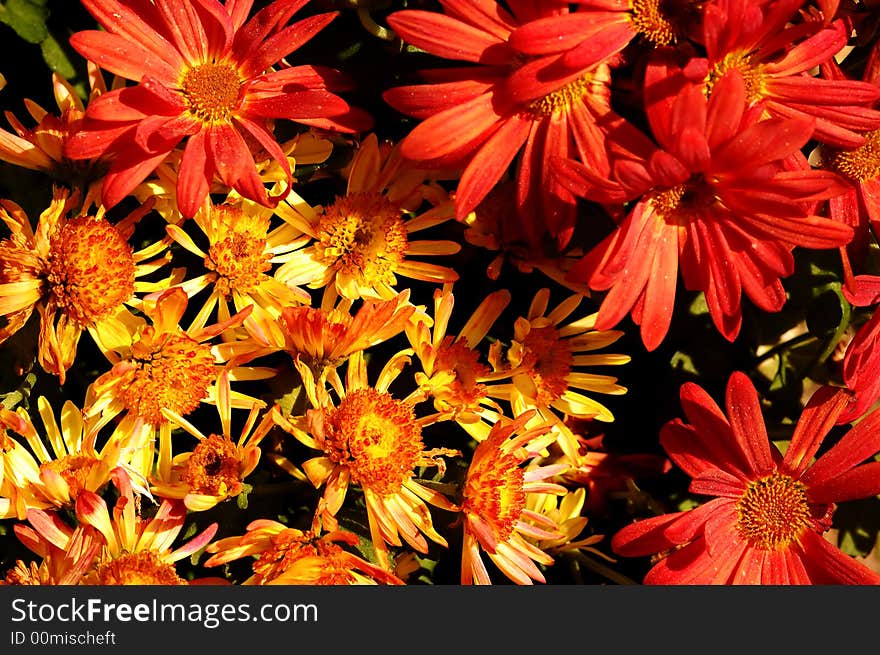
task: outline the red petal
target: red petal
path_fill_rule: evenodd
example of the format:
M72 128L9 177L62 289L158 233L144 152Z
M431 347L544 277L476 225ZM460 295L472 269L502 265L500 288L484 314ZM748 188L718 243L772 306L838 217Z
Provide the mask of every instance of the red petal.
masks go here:
M809 465L813 457L848 402L850 397L847 391L829 386L822 386L814 393L801 413L791 440L783 460L782 470L795 478L799 478Z
M195 9L191 3L183 2L176 0L154 0L156 6L165 22L177 48L184 56L190 65L194 65L206 61L206 53L207 35Z
M880 462L875 461L851 469L829 480L811 485L807 492L810 502L831 504L874 497L880 494Z
M513 54L504 40L484 30L449 16L433 12L418 10L402 10L390 14L387 20L392 29L405 41L437 57L462 61L467 61L489 65L504 65L512 62Z
M141 40L133 40L112 33L86 30L73 34L70 38L70 45L83 57L110 72L125 78L139 82L144 75L150 75L170 86L177 83L182 64L178 69L140 44ZM166 46L171 50L171 46Z
M246 143L239 132L232 126L221 124L207 127L207 142L211 159L219 177L223 183L235 189L243 196L264 205L268 202L265 187L257 172L255 163Z
M828 542L820 535L808 530L800 539L800 545L803 549L803 562L809 573L811 579L814 584L824 584L875 585L880 584L880 575L870 569Z
M332 21L337 16L339 12L328 12L306 18L297 22L274 35L260 45L255 52L249 54L246 59L241 61L241 74L247 78L255 76L260 74L281 59L299 48L312 38Z
M731 376L728 382L726 397L727 414L735 437L754 473L761 478L775 469L758 395L750 379L743 373L736 371Z
M870 413L845 434L838 443L826 452L804 472L800 481L809 487L825 482L838 476L876 454L880 449L880 409Z
M181 159L179 176L177 182L177 200L178 208L185 218L192 218L201 207L209 192L210 184L213 179L213 167L209 165L205 130L201 130L188 139Z
M282 94L247 100L245 110L250 114L263 118L283 118L295 121L301 119L330 117L346 113L351 108L344 100L335 94L325 91L295 91Z
M503 120L495 111L491 95L485 94L459 106L437 113L416 126L401 144L401 153L406 158L415 161L423 161L433 159L447 155L483 137Z

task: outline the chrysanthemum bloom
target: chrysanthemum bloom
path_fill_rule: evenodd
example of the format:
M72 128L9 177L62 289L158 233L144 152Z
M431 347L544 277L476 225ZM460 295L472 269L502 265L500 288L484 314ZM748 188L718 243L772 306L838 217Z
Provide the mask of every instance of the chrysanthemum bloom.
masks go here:
M746 102L750 106L760 103L767 115L780 118L815 119L813 137L825 143L850 148L864 144L863 132L880 128L880 111L871 108L880 97L880 87L864 81L840 79L830 80L815 77L808 72L836 56L848 43L849 35L846 21L839 19L827 25L821 21L793 22L805 0L774 0L770 2L754 2L750 0L724 0L705 4L703 20L703 39L707 53L709 89L714 93L714 82L731 71L743 79Z
M555 536L536 540L534 544L544 551L552 554L577 550L584 550L609 561L615 561L594 546L604 539L604 535L594 534L579 539L587 525L589 520L583 513L587 492L585 488L581 487L573 490L568 489L565 494L553 493L530 493L526 499L526 508L530 511L546 517L555 524L559 534ZM531 470L527 468L526 474Z
M109 482L112 469L127 464L130 454L126 449L127 443L116 434L112 435L99 450L96 445L96 432L92 425L83 420L82 412L69 399L62 407L59 425L46 398L37 398L37 406L44 429L37 429L25 408L19 407L14 412L0 407L0 518L26 518L29 509L70 508L79 494L84 490L98 492ZM11 435L16 434L24 438L27 448Z
M305 245L309 239L286 222L270 231L271 213L247 205L207 204L192 220L180 225L168 225L166 229L171 238L188 251L202 259L207 272L184 282L181 286L191 298L204 289L210 288L210 292L191 327L203 327L216 311L219 320L226 320L232 314L253 305L252 313L244 320L244 327L252 336L263 337L257 324L270 325L279 318L283 309L288 306L311 303L311 297L307 292L279 281L271 271L274 265L285 260L287 255ZM203 250L185 229L194 224L207 236L208 250Z
M846 387L854 394L851 402L838 418L838 423L847 423L855 421L872 408L880 396L880 313L875 308L870 319L859 327L846 349L843 361L842 377Z
M113 477L120 494L111 513L101 497L90 492L82 493L75 504L78 521L97 530L103 538L103 546L93 568L86 577L86 584L99 585L184 585L189 583L178 575L175 563L197 552L210 542L217 530L219 524L213 523L192 539L172 550L172 546L183 528L187 512L181 501L164 500L151 518L144 517L125 473L119 473Z
M566 494L565 488L547 480L565 469L565 465L534 466L527 469L524 465L555 439L546 424L525 430L526 423L533 417L533 412L528 412L513 420L501 419L493 427L486 439L477 445L472 457L462 494L461 510L464 521L461 572L461 584L491 584L491 578L481 557L482 550L506 577L518 584L531 584L535 581L545 582L545 578L536 564L551 565L554 559L529 540L563 538L556 522L544 515L527 508L528 497L534 493Z
M176 415L185 416L205 402L216 405L218 398L216 382L223 368L231 367L229 374L232 380L264 379L275 374L274 369L244 366L247 358L262 355L261 345L248 339L213 345L209 341L232 327L239 327L251 310L246 309L223 321L203 327L184 330L179 324L188 304L186 293L178 287L148 298L143 310L151 323L142 322L132 325L128 340L122 341L108 353L113 368L98 377L88 388L85 411L89 417L101 416L96 425L103 426L124 412L116 430L129 436L137 449L132 465L147 478L153 469L153 439L158 431L160 449L170 449L172 425L162 411L170 410ZM250 409L255 399L233 391L230 398L233 407Z
M537 419L552 423L559 435L559 445L572 461L577 455L577 443L574 435L564 422L566 416L609 422L615 419L607 407L581 391L621 396L627 391L613 376L584 372L582 367L623 365L631 360L628 355L593 352L614 343L624 334L620 331L595 329L597 314L592 314L564 323L577 309L584 297L573 293L548 312L550 290L544 287L535 294L526 316L517 318L514 324L514 337L506 353L506 362L492 362L496 370L509 370L511 382L487 385L490 397L506 400L511 404L515 417L531 409L537 410Z
M597 329L614 327L628 312L639 326L646 349L656 350L670 328L680 267L686 289L704 291L713 323L729 341L735 339L741 327L741 296L743 292L763 311L778 311L787 299L780 279L795 270L791 252L795 246L818 249L837 248L852 239L852 227L810 213L816 203L845 191L845 183L831 171L790 168L786 164L813 135L813 118L776 118L761 120L762 107L749 108L743 77L729 73L717 80L707 101L702 83L690 82L666 55L649 63L645 83L646 112L660 149L646 148L641 162L630 160L611 181L600 181L605 202L622 202L641 196L619 227L572 269L571 277L587 281L594 290L609 291L600 305ZM581 164L571 161L555 168L573 189L587 196L598 194L595 176Z
M0 580L0 585L81 585L83 577L91 567L102 546L102 540L91 526L80 525L75 528L70 527L54 513L31 508L27 516L29 525L21 523L14 525L13 529L20 542L41 558L39 562L33 561L26 563L19 559L15 566L7 571L5 579Z
M468 63L458 68L423 71L424 84L392 88L382 95L393 108L423 121L400 144L403 156L422 165L457 166L463 169L455 196L456 218L463 221L497 183L516 159L516 215L505 220L517 220L531 245L540 247L547 233L564 247L572 236L576 212L576 198L555 179L546 163L555 157L572 157L589 165L601 177L609 171L607 148L626 148L634 128L611 109L609 63L635 34L624 12L595 11L571 12L566 2L507 2L510 12L491 0L477 6L460 0L441 0L445 14L410 9L390 14L388 23L405 41L433 55ZM576 51L576 65L566 65L566 57Z
M388 390L409 358L405 352L391 358L380 373L375 386L369 385L363 352L356 352L348 360L345 388L336 390L341 400L335 405L323 386L316 385L309 369L299 363L297 367L303 377L305 389L314 409L308 410L305 417L284 417L276 405L272 414L280 426L308 447L319 450L322 454L303 463L302 467L314 487L324 486L322 524L335 530L335 516L343 505L350 486L356 485L363 493L372 542L380 565L389 571L389 545L402 546L401 537L418 552L427 553L428 546L425 536L446 547L447 541L435 530L427 503L448 511L456 511L456 506L440 493L421 484L416 478L415 468L436 467L443 471L446 466L440 456L459 455L458 451L441 448L426 450L422 437L423 426L435 418L421 419L416 417L412 399L397 400Z
M681 402L689 423L676 419L663 426L659 440L672 460L693 479L689 488L692 493L716 497L693 509L638 521L622 529L612 539L612 549L621 556L636 557L658 554L662 557L644 578L645 584L879 584L880 576L838 549L821 535L830 528L837 503L880 494L879 462L869 461L880 449L880 412L871 413L817 459L813 459L849 399L849 391L824 387L815 392L801 415L784 456L768 438L757 393L748 377L736 371L727 383L726 416L701 387L689 382L681 387Z
M0 242L0 314L6 321L0 329L0 343L22 328L36 309L41 321L38 358L43 370L59 376L62 385L75 356L82 331L88 331L103 351L104 345L118 329L120 314L126 314L125 304L139 305L137 294L169 287L175 274L163 281L149 282L138 279L155 271L168 262L167 243L160 241L135 252L128 241L137 222L151 207L146 205L136 210L121 222L113 224L106 220L102 207L95 215L70 215L77 204L77 197L56 186L52 203L41 215L35 230L20 206L9 200L0 200L0 217L11 231L12 235Z
M331 306L337 294L352 301L362 298L391 298L396 294L397 276L435 283L454 281L459 277L451 268L418 260L411 257L452 255L460 250L460 245L452 241L436 240L412 240L412 234L452 219L452 205L443 189L435 182L428 180L428 173L406 165L401 159L397 148L380 147L375 134L370 134L361 143L349 169L346 193L318 212L293 193L274 210L286 221L314 239L311 245L291 255L276 276L290 285L325 288L324 307Z
M104 204L110 208L125 197L186 137L177 184L177 203L184 217L192 217L207 197L214 178L260 204L270 204L285 196L293 180L289 165L272 132L275 119L287 119L306 125L347 132L369 129L370 117L352 108L330 90L344 90L348 85L335 70L312 66L275 65L314 36L336 16L335 12L323 13L286 25L293 15L306 4L306 0L276 0L247 20L253 0L223 5L217 0L190 2L131 3L114 0L83 0L83 4L104 30L78 31L69 41L79 53L104 69L138 84L104 94L88 105L81 132L70 139L65 153L74 160L104 155L114 158L101 190ZM286 179L285 189L270 198L256 168L253 149L262 148L283 167Z
M16 134L0 129L0 160L28 169L42 171L58 181L82 190L85 196L83 206L88 207L96 203L101 177L110 163L102 159L73 161L65 155L64 148L68 139L80 129L85 111L84 103L71 84L57 73L52 73L53 94L61 115L51 114L32 100L25 99L25 105L31 117L37 124L29 129L10 113L6 111L6 117ZM86 62L87 66L91 101L106 92L106 86L98 68L91 62Z
M358 535L344 531L336 531L322 534L290 528L276 521L261 519L248 524L246 535L225 538L209 544L205 551L214 554L203 563L207 567L217 566L246 557L252 557L252 575L240 584L246 585L343 585L404 584L399 578L346 549L358 545Z
M507 370L496 374L481 357L479 346L510 301L512 295L506 290L495 291L484 298L457 335L447 334L455 300L451 285L445 285L442 290L435 290L433 319L415 317L407 328L407 336L423 370L415 374L414 378L422 393L433 400L434 407L441 418L455 420L477 440L483 440L503 410L489 395L485 382L510 375Z

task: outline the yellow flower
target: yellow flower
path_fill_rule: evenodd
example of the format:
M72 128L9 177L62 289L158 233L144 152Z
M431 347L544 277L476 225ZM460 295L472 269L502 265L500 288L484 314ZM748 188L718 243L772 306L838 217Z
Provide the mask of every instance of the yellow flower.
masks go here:
M35 232L21 207L9 200L0 200L0 217L11 230L11 237L0 241L0 316L6 317L6 323L0 330L0 344L23 327L35 309L39 312L41 321L38 357L43 369L58 376L63 385L67 369L73 364L81 332L87 329L101 349L127 313L125 303L137 307L140 302L135 293L167 288L173 279L152 283L138 280L168 262L168 256L157 257L168 245L160 241L134 253L128 241L135 224L151 207L146 204L115 225L106 220L102 208L95 216L85 215L68 218L77 201L66 190L56 187L51 205L41 215Z
M352 300L363 298L393 298L398 276L436 283L455 281L459 276L451 268L410 259L414 257L455 254L461 246L453 241L431 240L413 241L411 237L414 233L450 220L454 214L452 203L437 183L425 183L426 173L406 166L401 159L397 148L390 150L379 145L375 135L371 134L362 143L349 169L347 193L318 212L293 192L274 211L314 240L312 244L294 254L278 271L278 277L291 285L325 289L324 306L330 306L337 294ZM430 208L422 210L426 202Z

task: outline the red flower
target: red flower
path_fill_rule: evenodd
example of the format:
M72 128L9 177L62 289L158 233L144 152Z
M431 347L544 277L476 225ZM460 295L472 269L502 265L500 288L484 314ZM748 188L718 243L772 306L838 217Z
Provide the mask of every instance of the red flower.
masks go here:
M611 11L570 12L566 3L512 1L509 12L492 0L441 0L446 15L412 9L392 13L387 21L404 40L436 56L468 62L469 66L421 72L428 83L387 90L383 97L393 108L422 120L401 143L402 155L424 166L463 166L455 198L457 219L463 220L494 188L518 154L516 200L523 231L532 244L541 244L546 231L563 247L569 242L575 219L576 199L552 176L546 164L552 156L574 157L601 173L608 171L605 136L625 142L633 128L611 110L608 61L636 35L625 12ZM576 66L565 60L569 51L577 54Z
M793 273L793 246L822 249L845 245L853 235L850 227L812 214L809 208L818 201L841 193L845 184L834 172L798 169L792 162L814 131L813 118L761 120L762 106L749 109L742 77L729 73L718 79L707 101L703 84L689 81L684 71L660 56L648 64L644 89L647 115L660 148L645 144L640 159L619 160L611 180L603 180L577 161L554 161L561 180L576 193L604 202L621 202L642 196L616 230L569 271L571 280L586 280L594 290L610 290L600 308L597 329L611 329L631 310L647 348L652 351L662 342L671 323L679 266L687 289L704 291L712 319L727 340L735 340L741 325L741 296L743 292L763 311L778 311L787 299L780 278Z
M880 313L875 309L871 318L860 327L847 347L843 362L843 379L847 387L854 395L852 402L839 418L837 423L846 423L854 421L868 411L880 397Z
M749 379L738 371L729 378L726 399L727 417L701 387L689 382L681 388L681 402L690 424L675 419L662 428L660 441L672 460L693 479L689 488L692 493L716 497L692 510L641 520L622 529L612 539L612 549L621 556L635 557L661 553L663 557L646 575L644 584L880 584L880 576L833 546L821 536L830 526L836 503L880 494L880 462L862 463L880 450L880 412L871 413L814 462L810 462L850 397L847 391L823 387L812 396L797 425L784 457L768 439L757 394Z
M114 74L139 82L136 86L118 89L99 97L88 106L82 131L70 139L65 154L75 160L107 154L115 157L102 187L103 203L110 208L127 195L186 137L177 185L178 208L187 217L192 217L207 197L214 175L244 196L268 206L280 196L269 198L254 161L254 152L260 148L279 163L286 174L288 187L293 183L289 164L271 131L273 119L288 119L307 125L343 131L355 131L369 128L369 118L329 91L346 88L337 72L313 66L272 67L315 35L335 17L335 13L318 14L286 26L293 14L306 4L307 0L277 0L245 22L253 2L248 0L221 5L218 0L156 0L155 4L143 1L83 0L83 4L105 30L81 31L71 36L71 45L83 56Z

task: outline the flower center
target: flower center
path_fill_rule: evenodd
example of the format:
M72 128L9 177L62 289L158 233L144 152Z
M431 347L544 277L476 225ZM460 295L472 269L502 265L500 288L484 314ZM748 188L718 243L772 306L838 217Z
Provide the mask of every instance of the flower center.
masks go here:
M344 550L336 544L320 540L316 541L308 535L298 535L292 531L286 531L272 537L272 547L262 553L252 566L255 576L255 583L261 585L266 584L308 559L309 566L303 567L303 572L307 577L302 583L321 585L350 584L353 578L349 570Z
M703 209L710 207L716 200L714 192L701 176L697 175L687 182L661 191L655 191L648 194L647 199L657 214L669 225L686 225L699 215Z
M82 490L86 489L86 482L94 464L100 463L97 459L89 455L80 453L66 455L57 459L42 464L40 468L52 470L60 475L68 485L70 498L75 499Z
M762 479L750 482L737 505L737 528L741 536L753 544L756 548L766 550L781 550L797 539L802 532L809 528L811 515L804 485L784 474L774 473Z
M151 326L144 330L140 341L133 346L132 361L136 366L127 372L120 397L126 409L153 425L162 424L165 420L161 413L161 408L167 408L183 416L194 410L207 395L209 387L216 377L213 355L209 345L198 342L184 334L163 334L157 339Z
M550 116L558 112L565 111L586 96L596 93L595 86L600 84L593 74L587 74L530 103L525 110L535 118Z
M748 103L752 104L763 98L766 94L765 76L763 64L751 65L749 56L745 53L739 52L731 52L713 66L706 79L706 94L710 95L717 80L730 70L735 70L739 72L745 84L746 98Z
M522 342L522 355L519 364L533 383L535 390L535 402L540 405L547 405L562 396L568 386L567 377L571 371L572 360L571 349L568 343L560 338L556 329L550 325L542 327L532 327Z
M479 405L479 401L486 396L487 391L485 386L477 381L480 376L489 375L490 369L479 361L479 354L468 346L464 339L453 341L452 337L447 336L437 350L435 362L435 369L439 371L454 371L455 379L443 389L434 389L435 396L460 408L472 407Z
M336 408L325 419L325 453L335 463L346 466L350 469L352 481L381 495L395 494L404 482L410 477L423 449L421 430L411 406L393 398L390 394L372 389L358 389L347 394Z
M490 525L496 538L500 542L506 541L513 532L526 504L526 494L524 488L524 471L519 466L519 461L510 453L495 452L483 457L475 457L469 470L463 494L462 511L473 515Z
M100 565L96 572L99 585L179 585L188 584L178 576L172 563L161 560L155 551L150 550L131 553L127 553Z
M633 16L632 21L634 28L655 46L663 46L675 43L684 33L684 28L689 21L698 17L703 2L692 0L633 0L632 5Z
M203 122L229 121L234 110L238 105L242 81L238 72L232 65L225 63L204 63L187 70L180 83L180 90L184 97L189 113L195 118Z
M259 286L265 276L265 272L271 268L271 254L266 252L269 217L251 216L240 210L231 208L214 208L211 215L217 219L217 237L210 247L204 262L207 269L216 271L218 275L215 285L217 289L224 297L229 297L234 291L245 296Z
M188 460L182 478L188 485L192 493L216 496L236 495L241 489L240 467L241 461L234 443L224 437L212 434L198 444Z
M842 175L854 181L858 182L875 179L880 175L880 130L876 130L865 135L866 143L858 148L846 151L834 151L828 159L828 166Z
M326 210L319 222L318 258L323 263L369 287L379 284L395 284L394 273L403 260L408 248L407 232L399 209L380 194L367 192L350 194L338 200Z
M134 292L135 266L131 247L114 226L105 220L86 216L82 216L67 222L50 241L47 271L47 278L53 297L66 314L84 328L106 317L114 309L131 298Z

